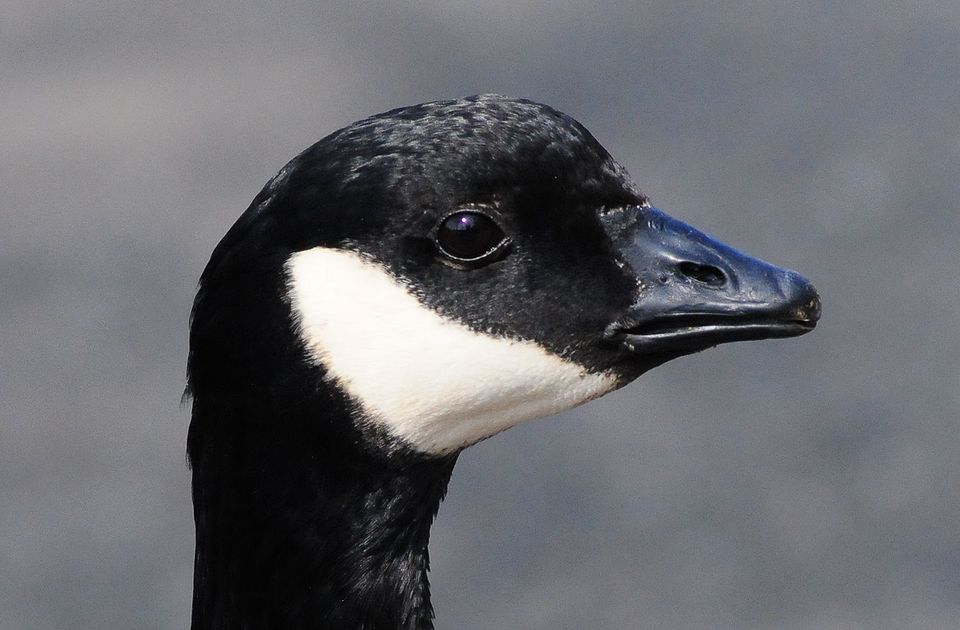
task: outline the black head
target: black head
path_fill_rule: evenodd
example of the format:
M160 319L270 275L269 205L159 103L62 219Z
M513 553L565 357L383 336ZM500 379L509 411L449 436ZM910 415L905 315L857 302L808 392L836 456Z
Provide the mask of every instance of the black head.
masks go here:
M745 256L650 207L645 196L589 132L569 116L531 101L487 95L397 109L359 122L326 137L290 162L264 189L220 243L203 275L192 322L190 376L195 396L245 383L266 400L292 397L301 402L323 382L335 385L355 421L427 453L449 453L524 419L558 411L615 389L666 360L728 341L800 334L812 328L820 312L816 291L800 276Z

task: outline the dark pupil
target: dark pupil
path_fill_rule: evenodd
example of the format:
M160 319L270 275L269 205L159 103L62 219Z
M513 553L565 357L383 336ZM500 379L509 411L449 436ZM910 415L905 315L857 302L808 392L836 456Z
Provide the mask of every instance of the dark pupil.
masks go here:
M472 259L480 257L494 249L502 241L503 235L498 226L488 217L482 214L474 212L462 212L449 216L440 227L438 233L438 243L445 253L461 259Z

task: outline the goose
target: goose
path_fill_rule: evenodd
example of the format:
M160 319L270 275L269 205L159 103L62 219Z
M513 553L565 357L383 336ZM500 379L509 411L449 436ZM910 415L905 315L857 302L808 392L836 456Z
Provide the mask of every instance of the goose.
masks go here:
M315 628L381 630L426 630L434 628L428 581L430 531L460 450L527 420L555 414L613 391L671 359L727 342L802 335L815 327L821 302L812 284L798 274L741 253L657 209L593 136L576 120L544 104L492 94L396 108L335 131L294 158L271 179L216 246L199 282L190 323L188 385L193 407L187 442L196 528L193 629Z

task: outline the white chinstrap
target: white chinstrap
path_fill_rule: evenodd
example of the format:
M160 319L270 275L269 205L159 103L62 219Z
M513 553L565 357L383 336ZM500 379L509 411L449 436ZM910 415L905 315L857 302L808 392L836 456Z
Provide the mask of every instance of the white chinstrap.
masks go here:
M459 322L443 317L419 301L398 278L378 264L352 251L320 247L294 253L286 263L288 294L299 335L310 355L347 394L360 404L368 419L423 453L442 454L460 449L527 420L550 415L586 402L617 387L615 375L593 373L550 352L534 342L513 340L476 332Z

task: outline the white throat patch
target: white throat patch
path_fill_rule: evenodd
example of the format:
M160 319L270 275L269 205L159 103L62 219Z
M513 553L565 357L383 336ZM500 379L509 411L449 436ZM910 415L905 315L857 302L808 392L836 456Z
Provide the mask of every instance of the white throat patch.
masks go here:
M524 421L553 414L591 400L615 388L618 380L612 374L594 374L530 341L517 341L479 333L424 306L398 279L380 265L354 252L328 248L316 248L294 253L286 263L290 299L299 335L312 358L361 406L368 418L423 453L442 454L460 449Z

